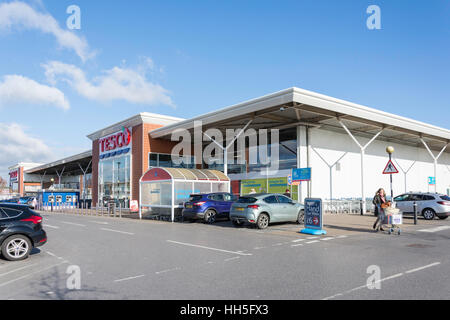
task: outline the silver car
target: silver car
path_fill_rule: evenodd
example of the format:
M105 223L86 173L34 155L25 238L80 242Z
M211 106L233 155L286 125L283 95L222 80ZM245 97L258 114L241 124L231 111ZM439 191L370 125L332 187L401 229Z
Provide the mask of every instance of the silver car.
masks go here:
M245 223L255 224L260 229L264 229L268 227L269 223L282 222L291 222L304 223L304 206L281 194L250 194L239 198L231 207L230 214L230 219L235 226L239 226Z
M417 204L417 211L418 215L422 215L426 220L433 220L436 216L442 219L446 219L450 214L450 197L446 195L442 194L430 193L407 193L396 197L394 199L397 208L401 210L406 215L410 214L414 214L414 202L418 203Z

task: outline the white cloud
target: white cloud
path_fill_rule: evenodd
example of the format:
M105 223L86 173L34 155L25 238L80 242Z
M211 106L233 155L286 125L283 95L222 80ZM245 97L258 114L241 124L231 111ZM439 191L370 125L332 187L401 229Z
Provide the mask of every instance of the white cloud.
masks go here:
M127 68L115 67L109 70L104 71L103 75L93 78L90 82L87 78L83 70L75 66L56 61L43 65L46 76L49 82L54 84L58 81L63 81L67 83L77 91L82 96L92 100L106 102L116 100L123 100L132 103L138 104L155 105L159 104L173 106L175 106L167 90L160 85L150 82L146 77L144 69L139 69L135 70ZM146 61L146 68L154 68L152 59Z
M30 29L35 29L45 33L52 34L56 39L60 46L69 49L74 50L79 57L84 61L96 55L90 51L87 41L68 30L62 29L54 18L50 14L38 12L27 4L19 1L0 4L0 29L11 29L15 28Z
M0 123L0 141L3 141L0 145L0 168L1 172L7 172L8 167L19 162L49 162L53 155L50 148L41 140L31 136L25 132L23 127L16 123Z
M25 103L54 106L66 110L70 108L70 105L63 92L62 92L56 88L47 86L25 77L17 75L8 75L3 77L4 81L0 83L0 107L10 106L12 104L21 103Z

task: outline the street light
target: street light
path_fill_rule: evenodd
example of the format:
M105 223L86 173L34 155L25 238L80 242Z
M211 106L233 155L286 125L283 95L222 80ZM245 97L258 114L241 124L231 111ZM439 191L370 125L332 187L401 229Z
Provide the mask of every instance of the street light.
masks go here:
M52 190L52 194L50 195L52 195L51 210L53 213L53 207L54 199L53 190L54 178L51 178L50 180L52 184L51 186Z

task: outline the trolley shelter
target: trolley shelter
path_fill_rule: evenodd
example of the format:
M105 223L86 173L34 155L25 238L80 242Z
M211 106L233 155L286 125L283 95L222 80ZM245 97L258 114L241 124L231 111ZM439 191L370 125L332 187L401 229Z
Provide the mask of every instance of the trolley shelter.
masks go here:
M181 216L183 206L191 194L201 194L215 192L229 192L230 188L230 179L220 171L204 169L166 168L153 167L146 172L140 180L139 216L141 220L143 217L169 219L174 222L176 218Z

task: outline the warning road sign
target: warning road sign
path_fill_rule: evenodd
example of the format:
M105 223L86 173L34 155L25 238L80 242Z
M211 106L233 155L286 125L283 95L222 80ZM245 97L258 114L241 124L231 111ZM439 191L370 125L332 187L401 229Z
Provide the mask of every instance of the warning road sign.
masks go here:
M386 166L383 172L383 174L394 174L399 173L399 172L392 161L393 160L389 160L389 161Z

